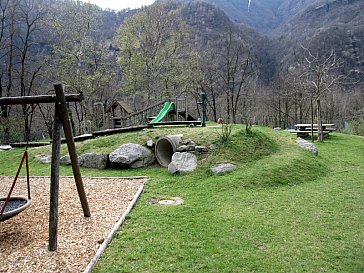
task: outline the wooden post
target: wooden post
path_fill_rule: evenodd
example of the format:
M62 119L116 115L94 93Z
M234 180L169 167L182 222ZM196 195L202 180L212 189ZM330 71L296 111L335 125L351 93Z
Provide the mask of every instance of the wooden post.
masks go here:
M62 122L65 136L68 148L72 166L73 171L77 189L78 193L81 203L85 218L86 217L90 217L90 212L85 192L79 166L75 145L73 137L72 129L70 124L66 102L64 93L64 89L63 84L55 84L54 86L56 94L58 107L59 107L60 118Z
M59 174L60 158L61 136L61 121L59 117L59 110L57 104L55 106L55 114L53 128L52 151L51 177L50 190L50 201L49 224L49 243L48 247L49 251L55 251L57 248L57 241L58 219L58 207L59 185Z
M188 119L188 107L187 100L187 96L185 96L185 121L189 120Z
M202 127L206 127L206 115L207 117L206 112L206 93L202 92L204 93L201 93L202 109L202 116L201 125Z
M176 121L180 120L179 119L179 114L178 116L179 107L178 109L179 105L178 100L179 99L177 95L175 98L175 107L176 117Z

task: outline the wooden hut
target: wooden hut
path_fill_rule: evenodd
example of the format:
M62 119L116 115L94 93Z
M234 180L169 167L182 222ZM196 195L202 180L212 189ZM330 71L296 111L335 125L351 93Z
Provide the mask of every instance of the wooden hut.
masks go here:
M111 128L117 128L121 126L121 118L129 115L134 112L133 108L127 103L125 101L119 100L114 100L106 110L105 113L109 115L110 125Z

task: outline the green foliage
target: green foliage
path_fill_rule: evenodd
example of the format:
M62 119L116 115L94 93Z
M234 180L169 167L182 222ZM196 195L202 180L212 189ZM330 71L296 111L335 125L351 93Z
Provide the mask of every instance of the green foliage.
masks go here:
M195 58L193 50L187 49L186 45L186 41L188 37L188 32L186 24L181 15L181 10L171 1L159 2L145 8L136 14L127 18L118 31L117 39L119 43L122 54L120 56L119 62L124 72L123 83L124 90L134 94L139 92L148 102L155 98L160 99L167 95L171 96L184 93L189 85L187 80L190 76L191 62Z
M0 118L0 144L8 144L8 143L20 141L24 139L24 126L19 121L19 119L12 119L12 118L5 121L5 119Z
M225 145L229 143L230 137L232 130L232 124L226 123L222 123L221 126L221 132L218 132L219 136L219 142L223 145Z
M354 120L350 121L348 125L349 125L347 129L346 128L346 132L351 133L349 134L354 134L364 136L364 119L362 120Z
M82 124L100 119L93 107L95 102L100 102L107 105L112 98L116 88L113 84L118 72L115 65L116 61L114 56L108 52L107 48L103 41L101 25L101 14L99 9L94 5L86 3L82 4L74 2L68 3L56 3L50 7L48 18L48 24L54 39L53 51L47 73L49 78L54 82L60 80L66 85L66 89L74 93L83 93L85 98L81 105L75 106L77 114L77 121L76 126L78 129L77 134L89 133L83 129ZM100 128L96 126L92 130L97 130ZM96 125L95 121L92 125Z

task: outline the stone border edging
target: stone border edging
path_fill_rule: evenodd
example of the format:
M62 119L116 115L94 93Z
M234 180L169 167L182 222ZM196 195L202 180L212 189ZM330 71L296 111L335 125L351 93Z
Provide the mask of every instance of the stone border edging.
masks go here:
M84 273L91 273L94 268L95 267L97 262L116 233L125 221L126 217L130 212L136 203L140 196L143 191L145 183L147 182L149 178L144 176L145 180L142 184L124 213L123 213L121 217L118 221L114 226L113 228L99 248L94 256L89 263L84 271ZM130 177L132 178L136 178L137 177ZM143 177L138 177L138 178L142 178ZM123 178L125 177L120 177Z

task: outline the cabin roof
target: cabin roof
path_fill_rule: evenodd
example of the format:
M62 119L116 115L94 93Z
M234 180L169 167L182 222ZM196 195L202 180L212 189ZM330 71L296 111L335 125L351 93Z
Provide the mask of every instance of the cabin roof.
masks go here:
M120 107L126 111L129 114L134 112L133 108L127 103L125 101L121 100L114 100L107 108L105 112L107 113L112 111L114 109L118 107Z

